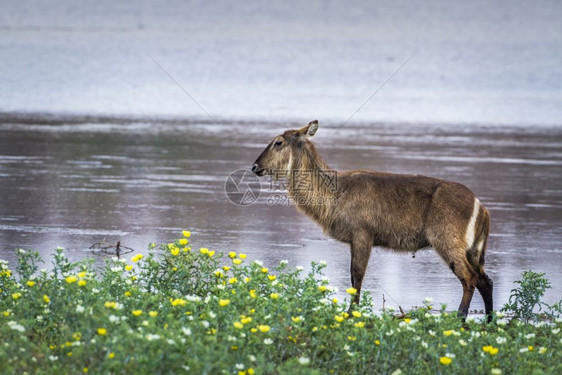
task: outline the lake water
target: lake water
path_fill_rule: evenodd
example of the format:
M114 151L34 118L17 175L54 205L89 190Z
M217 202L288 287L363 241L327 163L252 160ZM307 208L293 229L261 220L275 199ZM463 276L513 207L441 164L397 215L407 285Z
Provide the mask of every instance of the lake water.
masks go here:
M562 3L554 0L537 3L520 0L455 2L431 0L418 4L401 0L361 1L285 1L281 2L117 1L4 1L0 15L0 257L14 262L13 248L35 248L46 258L60 245L74 261L92 255L87 247L104 239L143 251L149 242L167 242L176 238L182 229L192 229L194 246L206 246L219 251L242 251L271 265L285 258L293 265L308 265L312 259L328 261L327 275L341 291L349 286L349 250L326 237L316 225L287 205L267 203L274 194L265 181L258 201L245 207L230 203L223 189L231 172L248 168L273 136L317 118L321 125L315 140L329 165L342 170L361 168L421 174L462 182L479 195L492 214L492 228L486 265L495 283L496 308L506 301L513 283L525 269L545 272L554 284L547 296L549 303L562 298L562 23ZM420 304L427 294L455 309L461 297L461 285L432 251L419 252L414 258L377 249L373 255L365 284L379 306L384 292L388 304L409 307ZM472 308L484 307L476 295Z
M326 272L333 285L344 291L349 285L349 249L324 235L318 226L286 204L270 204L274 193L265 180L258 201L246 206L234 205L223 192L228 176L236 170L249 168L270 139L284 130L302 125L297 123L223 122L219 126L202 121L113 119L18 115L4 115L0 120L0 197L0 256L14 263L13 248L37 249L47 259L56 246L63 246L71 260L94 256L87 247L104 239L112 244L118 241L138 251L145 251L148 243L173 241L183 228L192 230L194 247L204 246L219 251L240 251L271 266L286 258L293 267L324 259L329 263ZM360 168L429 175L464 183L478 195L491 212L492 224L487 256L487 269L495 284L496 307L506 302L513 282L526 269L545 272L554 284L546 299L551 302L561 298L562 245L562 129L556 128L462 127L372 123L350 124L336 133L342 124L322 121L314 142L330 166L342 170ZM385 293L387 304L406 308L420 304L426 295L455 309L460 301L461 285L432 250L418 252L415 257L374 249L364 287L372 293L379 308ZM476 295L471 308L483 309L481 298ZM236 140L226 134L244 135Z

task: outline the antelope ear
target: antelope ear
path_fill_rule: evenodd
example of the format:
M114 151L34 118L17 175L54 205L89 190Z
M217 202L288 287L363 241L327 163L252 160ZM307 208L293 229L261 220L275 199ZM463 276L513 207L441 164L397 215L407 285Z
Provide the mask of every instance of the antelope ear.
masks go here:
M298 131L299 134L304 135L308 137L310 137L314 136L314 135L318 129L318 120L313 120L315 121L311 121L309 124Z

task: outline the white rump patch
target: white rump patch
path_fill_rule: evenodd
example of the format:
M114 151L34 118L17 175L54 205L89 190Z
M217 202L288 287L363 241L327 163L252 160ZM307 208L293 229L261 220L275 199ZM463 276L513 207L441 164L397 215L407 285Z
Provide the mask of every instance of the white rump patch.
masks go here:
M475 238L475 227L476 221L478 217L480 209L480 202L478 198L475 198L474 203L473 211L467 227L465 238L466 243L469 248L473 246Z

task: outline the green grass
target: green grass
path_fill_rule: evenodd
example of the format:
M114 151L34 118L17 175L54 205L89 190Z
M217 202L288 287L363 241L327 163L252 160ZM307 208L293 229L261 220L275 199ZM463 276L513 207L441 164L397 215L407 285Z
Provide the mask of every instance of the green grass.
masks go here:
M347 302L334 300L334 292L322 275L323 264L314 263L308 275L283 262L273 269L264 268L259 262L246 260L244 254L212 252L206 249L192 250L187 243L188 231L183 238L158 249L151 245L147 256L109 261L103 269L95 271L91 261L70 264L59 249L54 255L52 271L38 271L39 256L34 252L18 251L19 265L13 273L5 263L0 263L0 373L60 374L102 373L289 374L361 373L416 374L457 373L464 374L511 373L562 373L561 357L562 341L561 320L551 320L547 323L527 324L518 320L508 321L495 314L490 325L470 319L465 323L452 314L431 312L430 301L425 301L425 307L410 311L405 319L397 319L389 312L375 310L367 296L351 314L347 314Z

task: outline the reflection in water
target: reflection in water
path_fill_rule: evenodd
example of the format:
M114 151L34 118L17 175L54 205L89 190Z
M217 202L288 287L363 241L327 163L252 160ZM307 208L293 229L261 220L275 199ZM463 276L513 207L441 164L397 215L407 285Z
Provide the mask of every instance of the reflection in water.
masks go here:
M74 118L46 119L4 116L0 121L0 197L0 256L14 264L13 249L19 247L38 250L47 260L55 247L63 246L73 261L91 255L87 247L96 242L120 243L143 252L150 241L167 242L176 238L182 229L191 229L194 246L205 246L221 251L244 251L253 259L260 259L271 265L285 258L293 265L305 265L323 259L328 262L327 275L341 291L349 286L349 250L323 234L315 224L285 204L267 204L271 193L265 180L259 201L246 207L231 204L224 193L224 183L231 172L249 167L271 138L286 129L301 124L262 123L239 123L222 124L230 131L244 136L236 142L226 137L212 125L200 122L162 120L149 122L118 119L99 120ZM315 140L320 152L331 166L343 170L361 168L430 175L464 183L478 195L492 213L492 227L487 258L487 270L495 282L496 308L506 301L513 282L526 269L545 272L554 285L546 297L551 302L561 298L562 232L562 129L491 128L472 126L460 128L398 124L364 124L347 127L330 140L337 125L322 123ZM408 308L420 304L426 295L455 309L460 301L462 286L432 251L419 251L414 258L375 248L364 286L380 307L383 292L388 303ZM476 295L471 308L483 309L482 300Z

